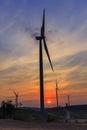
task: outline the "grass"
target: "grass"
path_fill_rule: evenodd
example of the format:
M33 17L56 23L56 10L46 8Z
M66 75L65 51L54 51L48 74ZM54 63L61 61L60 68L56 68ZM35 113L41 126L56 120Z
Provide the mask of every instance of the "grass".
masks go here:
M33 110L25 110L20 109L16 110L16 111L13 116L13 119L17 120L28 121L35 121L39 120L40 116L39 117L39 112L37 112Z
M5 119L8 118L16 120L27 121L33 121L37 122L39 121L40 123L41 119L40 112L35 110L31 110L27 109L29 110L21 109L16 109L14 114L13 115L9 115L4 117L3 116L1 117L0 115L0 117ZM59 122L57 123L64 122L69 123L69 122L66 118L66 113L64 108L56 109L58 108L49 108L51 109L46 109L45 112L44 121L47 122ZM74 119L76 124L77 122L78 124L78 120L76 119L85 119L85 123L87 123L87 112L86 110L76 109L74 108L73 110L72 108L68 111L70 111L71 119Z

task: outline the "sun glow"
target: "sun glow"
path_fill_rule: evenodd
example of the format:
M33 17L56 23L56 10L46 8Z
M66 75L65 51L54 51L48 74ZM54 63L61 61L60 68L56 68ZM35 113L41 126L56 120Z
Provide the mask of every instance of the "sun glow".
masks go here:
M51 104L51 100L48 100L47 103L50 104Z

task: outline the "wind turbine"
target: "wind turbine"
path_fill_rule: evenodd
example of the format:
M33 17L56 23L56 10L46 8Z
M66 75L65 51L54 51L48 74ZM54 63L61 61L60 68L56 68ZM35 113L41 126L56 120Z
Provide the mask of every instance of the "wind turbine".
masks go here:
M59 88L58 90L58 84L56 79L56 97L57 109L59 105L58 102L58 92Z
M68 102L68 106L70 106L70 95L67 95Z
M15 96L15 105L17 109L18 107L18 95L19 97L18 92L17 94L14 90L13 92Z
M44 87L43 74L43 57L42 46L42 42L44 44L44 48L46 52L48 59L50 63L51 68L53 71L53 68L49 53L46 42L46 41L45 37L46 39L45 34L45 8L43 11L43 15L42 24L40 32L40 36L37 36L36 39L37 40L39 41L39 59L40 73L40 103L41 115L43 118L44 114Z

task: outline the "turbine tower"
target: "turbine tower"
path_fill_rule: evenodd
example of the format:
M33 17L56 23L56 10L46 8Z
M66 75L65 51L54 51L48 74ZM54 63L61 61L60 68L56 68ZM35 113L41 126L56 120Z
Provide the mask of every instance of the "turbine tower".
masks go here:
M68 102L68 106L70 106L70 95L67 95Z
M59 105L58 102L58 84L56 79L56 99L57 109Z
M40 103L41 115L43 118L44 114L44 87L43 74L43 57L42 46L42 42L44 44L44 48L46 52L48 59L50 63L51 68L53 71L53 67L52 64L48 50L46 43L46 41L45 37L46 39L45 34L45 8L43 11L43 15L42 24L40 32L40 36L37 36L36 39L37 40L39 41L39 60L40 74Z
M18 95L19 97L18 92L17 94L14 90L13 92L15 96L15 105L17 109L18 107Z

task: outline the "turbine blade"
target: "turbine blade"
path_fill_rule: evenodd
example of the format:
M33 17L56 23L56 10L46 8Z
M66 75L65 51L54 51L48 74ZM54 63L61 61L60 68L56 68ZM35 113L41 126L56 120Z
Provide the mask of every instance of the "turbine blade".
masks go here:
M54 71L50 57L46 43L45 39L43 39L44 45L45 50L50 63L51 69Z
M41 29L41 36L44 37L45 33L45 8L43 11L43 16Z

